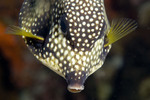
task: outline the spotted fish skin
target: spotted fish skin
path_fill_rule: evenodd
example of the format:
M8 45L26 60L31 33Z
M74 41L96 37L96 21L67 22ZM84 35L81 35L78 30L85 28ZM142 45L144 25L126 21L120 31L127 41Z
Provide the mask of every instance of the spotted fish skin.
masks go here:
M68 32L66 33L70 34L71 37L70 44L74 44L72 45L72 49L68 52L70 52L70 54L66 56L71 58L72 59L65 59L71 64L69 68L67 64L66 66L67 66L68 74L66 74L66 78L68 82L69 86L67 86L71 89L73 89L75 87L79 89L79 88L83 87L84 82L88 76L94 72L101 67L104 61L106 56L109 51L111 46L105 47L104 46L105 42L106 28L107 26L105 20L105 13L103 0L66 0L65 2L64 0L65 6L66 20L68 24ZM76 53L75 54L72 58L71 54L72 51ZM68 44L67 44L68 46L70 45Z
M6 33L16 35L20 35L24 37L25 42L30 50L34 55L38 59L44 64L52 70L66 79L68 83L68 89L70 92L77 93L83 90L85 81L88 77L102 66L107 55L111 47L111 44L115 42L133 31L137 28L137 23L133 20L126 18L114 19L110 27L106 14L103 0L24 0L19 16L19 27L15 26L9 26L6 31Z
M105 58L109 51L111 47L111 45L104 47L106 43L106 29L111 26L107 23L107 19L105 15L104 0L25 0L22 6L19 16L19 24L22 29L28 32L32 32L35 35L43 37L44 41L37 40L32 38L24 37L25 42L29 48L36 58L40 60L41 62L52 70L66 79L68 83L68 89L72 92L79 92L84 89L84 83L88 76L89 76L102 66L104 62Z

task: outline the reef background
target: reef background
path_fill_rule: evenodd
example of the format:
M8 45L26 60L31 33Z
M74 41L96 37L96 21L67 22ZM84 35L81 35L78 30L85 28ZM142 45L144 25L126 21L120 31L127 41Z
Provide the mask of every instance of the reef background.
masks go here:
M150 100L150 0L105 0L105 4L108 17L110 21L114 18L118 18L123 17L135 19L138 22L139 26L137 30L120 40L113 44L112 48L106 59L106 60L102 68L97 71L86 80L85 86L85 90L77 94L73 94L67 91L67 84L65 80L61 77L40 63L30 52L25 45L21 37L5 34L5 31L8 25L18 25L18 14L22 4L23 0L0 0L0 100Z

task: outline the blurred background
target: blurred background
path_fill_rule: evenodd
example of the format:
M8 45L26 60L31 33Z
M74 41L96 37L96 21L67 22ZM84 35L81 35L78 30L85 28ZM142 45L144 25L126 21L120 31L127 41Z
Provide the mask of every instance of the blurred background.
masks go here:
M114 18L123 17L134 19L138 22L139 26L137 30L120 40L115 43L107 57L105 62L102 68L97 71L86 80L85 86L85 90L77 94L73 94L67 91L67 84L65 80L61 77L40 63L30 52L25 45L21 37L5 34L5 31L8 25L12 24L14 25L18 25L18 14L22 4L23 0L0 0L0 100L150 100L150 0L105 0L105 4L108 17L110 21Z

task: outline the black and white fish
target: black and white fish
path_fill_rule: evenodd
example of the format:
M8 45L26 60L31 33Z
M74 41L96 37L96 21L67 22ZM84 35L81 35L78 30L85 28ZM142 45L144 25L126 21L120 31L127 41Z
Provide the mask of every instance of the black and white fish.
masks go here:
M7 31L7 33L18 35L22 35L26 44L31 51L37 59L41 61L42 63L61 76L65 78L68 83L68 91L75 93L82 91L84 88L84 83L87 78L102 66L105 60L106 56L110 50L111 44L123 37L129 33L136 29L137 25L136 22L130 19L124 18L113 20L111 26L110 25L106 13L104 4L104 0L24 0L22 7L19 14L19 26L10 26Z

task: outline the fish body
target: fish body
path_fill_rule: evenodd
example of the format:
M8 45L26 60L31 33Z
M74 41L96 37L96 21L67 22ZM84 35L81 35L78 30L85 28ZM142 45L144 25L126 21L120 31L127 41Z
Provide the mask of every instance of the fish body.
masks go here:
M11 33L23 35L25 42L30 50L38 60L61 76L65 78L68 83L68 91L75 93L82 91L84 88L84 82L88 77L102 66L109 51L110 51L111 45L114 42L132 31L137 27L136 23L129 19L122 19L116 20L111 24L114 24L110 27L106 14L103 0L24 0L19 16L19 25L20 29L14 27L10 27L10 31L7 33ZM24 35L29 33L31 35Z

